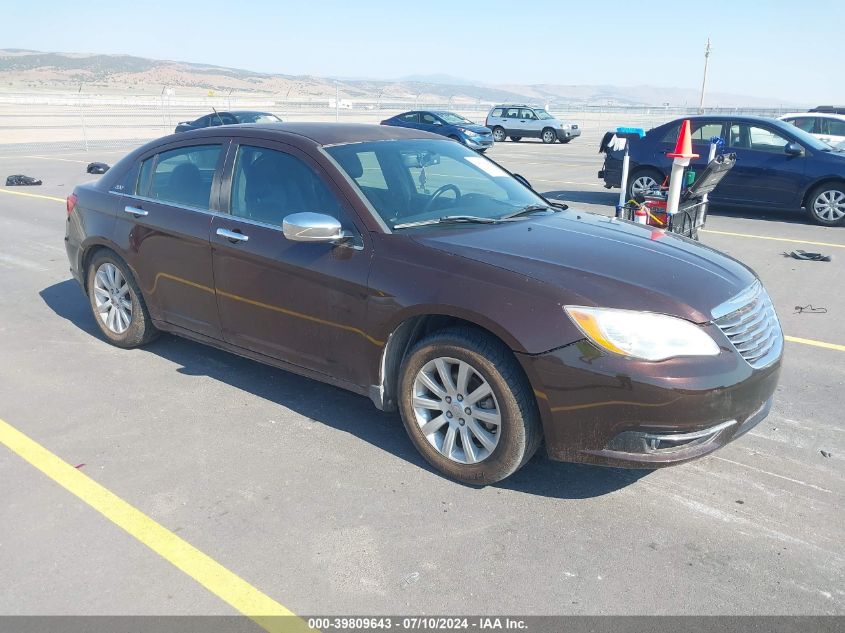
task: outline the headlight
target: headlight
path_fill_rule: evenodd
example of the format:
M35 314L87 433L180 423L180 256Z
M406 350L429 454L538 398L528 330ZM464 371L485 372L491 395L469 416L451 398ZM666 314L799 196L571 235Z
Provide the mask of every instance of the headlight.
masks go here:
M561 125L562 130L563 129L567 129L567 130L571 128L571 124L565 123Z
M598 346L608 351L625 356L651 361L657 361L679 356L709 356L719 354L719 348L715 341L700 327L688 321L666 315L629 310L575 306L565 306L566 313L586 336Z
M468 136L475 136L478 134L476 133L471 130L463 128L458 128L458 131Z

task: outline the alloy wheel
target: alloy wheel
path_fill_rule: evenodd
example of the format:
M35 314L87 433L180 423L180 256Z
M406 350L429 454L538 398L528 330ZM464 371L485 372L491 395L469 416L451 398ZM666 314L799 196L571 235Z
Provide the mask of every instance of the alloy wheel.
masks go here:
M548 144L553 143L556 139L556 134L550 130L546 130L543 134L543 141Z
M472 464L484 461L493 453L500 439L502 420L500 410L491 386L475 367L464 361L441 356L426 363L416 375L413 385L413 407L415 420L427 441L442 455L452 461L463 464Z
M500 128L495 128L493 131L493 138L495 142L503 142L505 139L505 135L504 131Z
M640 176L633 181L631 185L631 197L636 198L644 196L647 191L655 187L659 186L659 183L653 178L649 176Z
M835 189L824 191L816 196L813 203L813 212L819 218L827 222L837 222L845 216L845 192Z
M94 278L93 292L95 305L97 313L107 328L115 334L123 334L131 324L132 318L132 294L127 281L119 269L113 263L105 262L98 268Z

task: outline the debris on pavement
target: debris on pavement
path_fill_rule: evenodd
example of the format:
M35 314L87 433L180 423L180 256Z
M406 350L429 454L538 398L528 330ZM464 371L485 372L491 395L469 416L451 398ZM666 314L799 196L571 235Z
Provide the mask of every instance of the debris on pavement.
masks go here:
M829 458L833 455L830 452L823 449L821 449L820 452L822 456L826 458Z
M784 257L791 257L798 260L831 262L832 256L819 253L807 252L800 250L788 252L782 253Z
M11 175L6 178L6 186L33 186L42 184L41 180L29 176L17 174L19 175Z
M811 313L812 314L822 314L827 313L827 307L815 307L811 304L808 304L804 306L795 306L795 314Z
M107 172L110 168L108 164L101 162L92 162L88 164L86 169L87 173L92 174L103 174Z

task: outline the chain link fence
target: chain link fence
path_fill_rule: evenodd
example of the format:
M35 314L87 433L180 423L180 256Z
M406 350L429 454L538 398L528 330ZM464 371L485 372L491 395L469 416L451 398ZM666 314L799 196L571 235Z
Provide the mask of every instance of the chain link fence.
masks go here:
M214 111L239 110L258 110L272 112L286 121L330 121L375 123L400 112L413 109L450 110L482 123L493 103L457 101L429 102L416 99L290 99L280 95L217 95L201 97L177 96L164 91L159 95L136 95L72 93L0 93L0 155L19 155L60 152L76 152L126 148L173 132L178 122L191 120ZM697 113L697 108L604 106L558 103L550 105L549 110L559 117L579 123L586 138L596 138L606 130L621 125L649 128L677 117ZM711 108L707 113L777 116L785 112L784 108Z

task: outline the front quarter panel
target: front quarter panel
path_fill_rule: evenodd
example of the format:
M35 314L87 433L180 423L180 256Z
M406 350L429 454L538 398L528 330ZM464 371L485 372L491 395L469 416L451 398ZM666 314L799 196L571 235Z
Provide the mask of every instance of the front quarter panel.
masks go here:
M565 315L559 290L532 278L456 255L432 249L418 243L409 236L398 233L374 235L375 256L370 274L371 304L368 313L369 328L379 340L385 341L402 322L413 316L436 314L452 316L470 321L494 333L515 351L531 354L541 353L579 340L583 336Z

